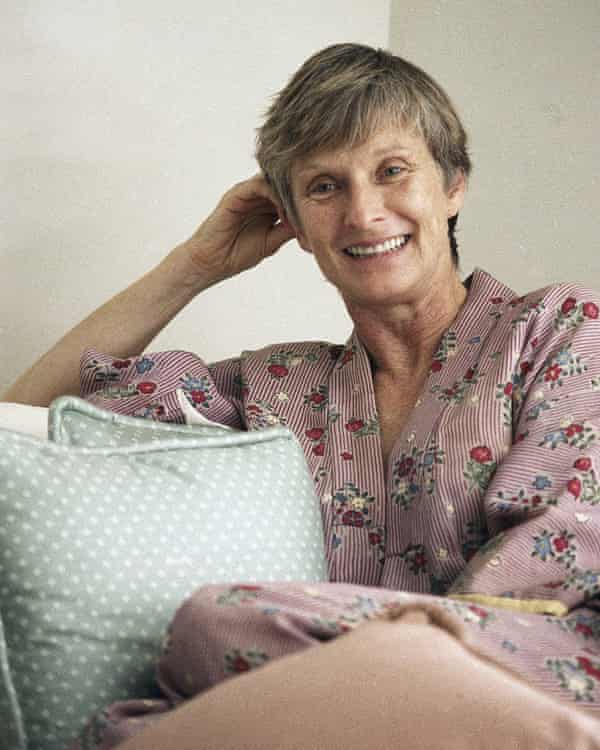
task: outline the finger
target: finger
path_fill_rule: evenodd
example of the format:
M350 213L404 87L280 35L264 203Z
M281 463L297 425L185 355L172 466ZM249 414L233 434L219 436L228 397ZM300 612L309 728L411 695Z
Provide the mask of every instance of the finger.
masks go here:
M259 173L252 177L235 185L230 192L232 197L244 202L247 206L251 203L258 202L262 200L275 207L281 220L283 220L284 210L280 202L277 198L272 188L267 182L263 174Z
M296 237L296 234L293 228L289 223L284 221L274 225L269 232L266 239L266 250L269 256L277 251L282 245Z

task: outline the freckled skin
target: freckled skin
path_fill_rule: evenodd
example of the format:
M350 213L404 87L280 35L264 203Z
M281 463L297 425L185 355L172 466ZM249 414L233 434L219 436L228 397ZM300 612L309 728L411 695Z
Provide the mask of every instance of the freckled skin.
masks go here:
M292 187L298 216L297 237L302 248L313 253L325 277L338 288L349 308L423 304L448 290L455 283L456 271L452 263L447 232L447 219L459 211L463 203L465 184L462 177L447 192L442 173L421 137L395 126L380 131L358 147L318 153L299 161L292 170ZM412 234L407 246L393 253L367 259L353 259L343 252L344 247L359 244L370 244L404 234Z

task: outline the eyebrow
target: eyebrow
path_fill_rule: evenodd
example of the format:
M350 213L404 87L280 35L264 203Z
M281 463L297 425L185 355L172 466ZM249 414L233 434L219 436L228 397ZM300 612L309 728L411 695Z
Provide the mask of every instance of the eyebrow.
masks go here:
M311 161L297 171L298 176L303 176L310 172L327 172L331 171L331 165L321 163L317 161ZM373 156L377 158L389 152L399 152L410 153L412 149L399 143L380 148L373 152Z

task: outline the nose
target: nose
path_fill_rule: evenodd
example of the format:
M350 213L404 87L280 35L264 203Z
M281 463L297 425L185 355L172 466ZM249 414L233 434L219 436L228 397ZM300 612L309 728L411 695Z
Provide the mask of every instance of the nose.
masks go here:
M345 222L348 227L352 229L362 229L367 228L374 223L385 220L385 207L383 191L379 190L377 186L368 183L360 185L356 184L351 186L348 191L345 214Z

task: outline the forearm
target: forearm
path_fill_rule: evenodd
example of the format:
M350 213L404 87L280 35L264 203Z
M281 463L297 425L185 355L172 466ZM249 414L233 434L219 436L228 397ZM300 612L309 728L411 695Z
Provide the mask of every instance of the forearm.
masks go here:
M185 253L177 248L157 266L95 311L68 333L0 396L0 400L46 407L54 399L62 394L79 394L79 365L82 351L90 347L121 357L141 354L155 337L193 297L213 284L214 280L195 277L193 281L186 277Z

